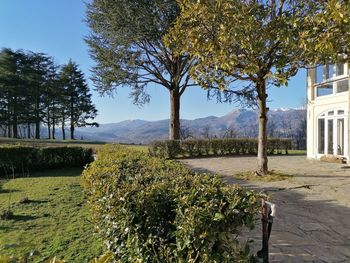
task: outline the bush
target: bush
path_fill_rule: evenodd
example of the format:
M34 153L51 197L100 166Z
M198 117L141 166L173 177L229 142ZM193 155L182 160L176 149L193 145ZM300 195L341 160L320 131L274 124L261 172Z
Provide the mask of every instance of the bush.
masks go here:
M151 156L138 151L110 145L105 147L97 153L98 158L85 169L83 173L85 187L88 193L92 207L93 221L99 234L105 242L108 249L112 251L117 262L241 262L249 262L249 254L241 251L238 245L237 236L243 227L252 228L257 210L256 196L253 192L245 190L237 186L227 185L218 177L211 175L196 174L180 163Z
M13 173L20 173L25 174L29 171L34 171L38 170L62 167L82 167L93 161L92 149L90 149L79 147L57 147L41 148L18 146L4 146L0 148L0 177L4 177Z
M236 138L232 139L204 139L176 141L168 140L151 142L149 148L149 153L153 156L163 157L171 159L182 157L209 156L207 155L220 156L238 154L247 155L253 155L257 154L258 148L258 142L256 139L244 138ZM292 139L270 138L267 145L269 154L282 154L283 150L287 155L289 150L292 148Z

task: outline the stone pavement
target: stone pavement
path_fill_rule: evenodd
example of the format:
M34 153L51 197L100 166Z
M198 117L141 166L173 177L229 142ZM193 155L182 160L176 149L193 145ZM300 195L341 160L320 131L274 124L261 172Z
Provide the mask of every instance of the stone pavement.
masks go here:
M274 222L270 239L270 262L328 262L332 263L343 262L350 262L350 169L346 165L326 163L317 161L307 160L305 156L274 156L269 158L269 168L293 175L293 179L276 182L249 182L233 179L232 175L240 171L255 170L257 162L256 157L230 157L194 159L187 159L182 161L193 169L204 172L213 172L221 175L230 183L237 183L253 189L265 191L272 196L272 200L277 206L277 215ZM261 230L259 221L256 229L247 234L255 241L253 247L254 253L261 248Z

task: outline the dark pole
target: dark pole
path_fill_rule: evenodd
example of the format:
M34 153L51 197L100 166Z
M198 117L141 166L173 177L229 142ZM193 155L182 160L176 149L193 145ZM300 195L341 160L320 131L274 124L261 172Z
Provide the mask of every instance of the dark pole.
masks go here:
M262 222L262 247L263 259L263 263L268 263L269 261L269 254L268 241L269 237L268 224L268 215L269 211L268 210L268 206L265 201L266 200L262 199L262 214L261 218Z

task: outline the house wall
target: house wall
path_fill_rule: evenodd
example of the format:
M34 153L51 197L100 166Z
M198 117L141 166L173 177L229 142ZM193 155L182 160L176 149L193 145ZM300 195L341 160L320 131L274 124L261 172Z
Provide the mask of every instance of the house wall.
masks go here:
M321 157L318 153L318 131L317 122L318 118L321 114L330 110L344 110L345 112L344 116L346 117L345 123L345 153L347 153L350 148L350 143L348 134L350 130L349 117L349 92L345 92L318 97L317 98L313 81L315 78L315 70L311 68L308 72L307 87L308 85L307 94L308 101L307 108L307 158L311 158L315 159ZM346 155L347 159L349 160L349 154Z

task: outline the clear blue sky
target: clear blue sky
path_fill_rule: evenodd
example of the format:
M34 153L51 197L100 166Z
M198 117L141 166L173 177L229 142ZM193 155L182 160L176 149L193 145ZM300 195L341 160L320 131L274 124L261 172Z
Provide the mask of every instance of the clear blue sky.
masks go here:
M85 5L83 0L0 0L0 48L5 47L46 53L55 58L57 63L61 64L65 63L71 58L78 63L88 78L91 66L95 63L89 58L88 48L83 39L84 36L88 35L89 29L83 21L85 16ZM93 100L99 111L99 115L96 121L103 123L119 122L123 120L138 119L153 120L166 119L169 115L169 98L166 89L152 85L149 89L152 97L151 103L140 108L132 104L128 89L120 89L114 98L102 97L93 91ZM210 115L221 116L231 111L240 105L218 104L214 101L207 101L205 91L194 87L184 93L181 103L181 118L191 119L205 117ZM302 71L290 81L288 88L273 88L269 89L270 108L289 108L300 107L305 100L306 72ZM91 81L90 88L94 89Z

